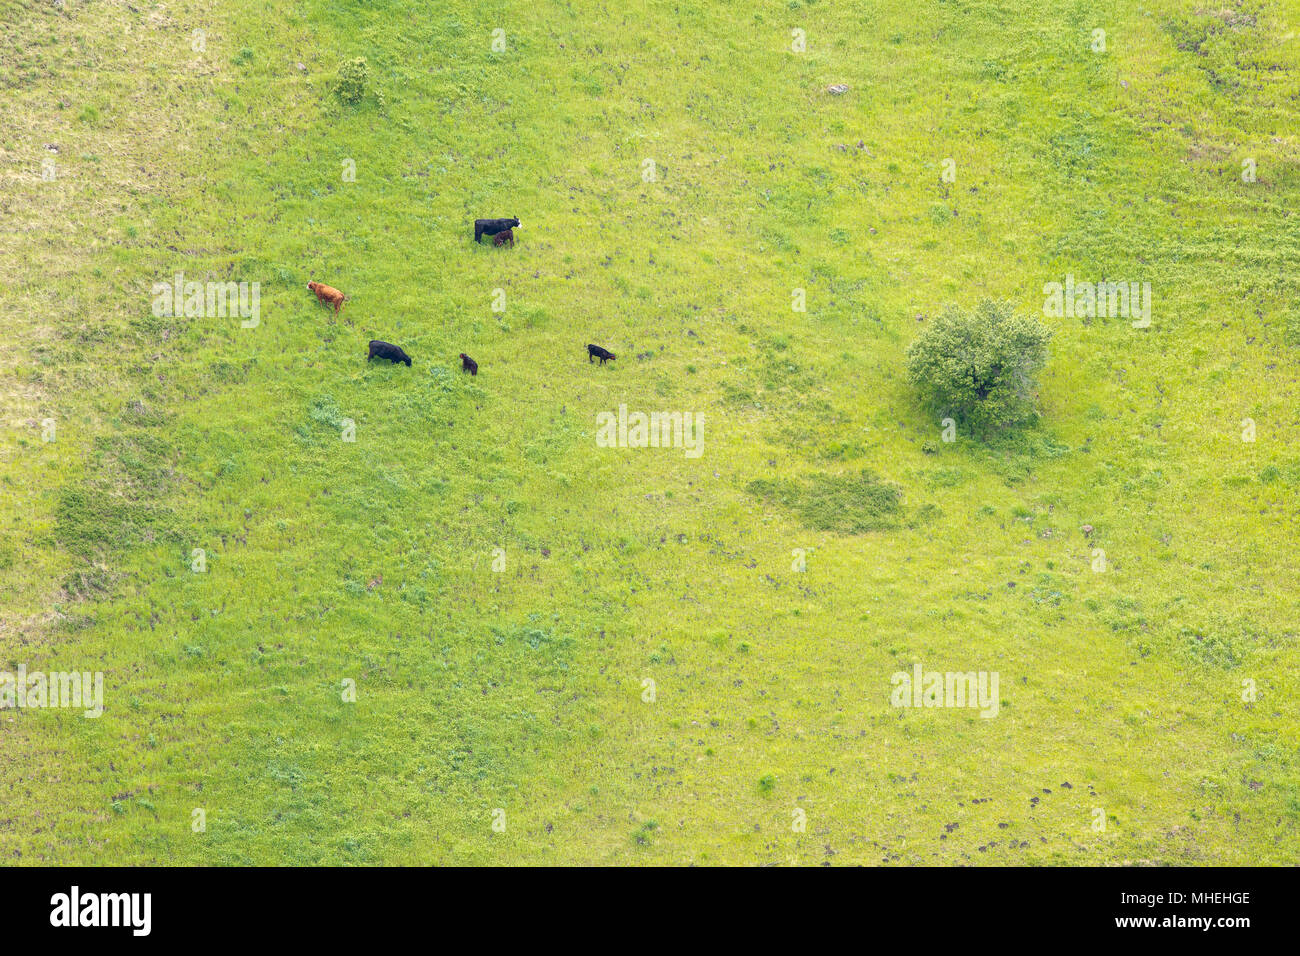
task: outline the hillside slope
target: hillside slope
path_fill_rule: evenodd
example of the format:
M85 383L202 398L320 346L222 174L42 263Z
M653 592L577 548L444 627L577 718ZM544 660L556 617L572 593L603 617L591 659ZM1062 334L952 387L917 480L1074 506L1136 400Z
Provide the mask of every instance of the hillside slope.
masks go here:
M5 427L0 436L0 669L103 671L105 716L42 709L0 713L0 859L16 863L519 863L1284 864L1300 850L1294 495L1300 476L1296 407L1300 56L1292 5L1245 1L1191 14L1179 3L996 2L711 4L331 3L9 3L3 10L0 259ZM1020 434L948 442L905 379L904 349L945 304L995 297L1041 317L1047 282L1150 282L1151 327L1116 318L1056 318L1038 426ZM924 669L999 674L999 712L891 707L892 674ZM703 416L703 450L599 447L596 416L620 408ZM185 280L259 283L257 325L232 316L156 316L154 284ZM476 216L520 217L513 249L471 242ZM361 56L370 70L364 96L347 104L334 91L341 68ZM370 338L400 343L413 366L365 361ZM305 290L314 278L350 295L337 318ZM587 342L619 356L606 366L587 362ZM882 507L881 485L902 491L897 508Z

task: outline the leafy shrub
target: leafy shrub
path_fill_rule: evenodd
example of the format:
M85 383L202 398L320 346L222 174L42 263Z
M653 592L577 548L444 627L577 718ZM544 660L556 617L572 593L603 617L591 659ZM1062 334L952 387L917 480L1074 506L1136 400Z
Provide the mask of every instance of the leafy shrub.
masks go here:
M384 96L380 90L371 90L370 73L368 63L364 57L358 57L344 63L340 69L333 90L334 94L343 105L353 107L360 105L370 94L382 113L385 106Z
M343 64L339 71L338 77L334 89L334 93L340 101L346 105L354 106L358 104L364 99L369 79L369 69L367 61L362 57L358 57Z
M936 410L966 423L979 433L1019 425L1035 417L1036 375L1045 364L1052 331L1036 319L1014 315L1012 305L984 300L971 311L949 305L930 327L914 341L907 351L909 377Z

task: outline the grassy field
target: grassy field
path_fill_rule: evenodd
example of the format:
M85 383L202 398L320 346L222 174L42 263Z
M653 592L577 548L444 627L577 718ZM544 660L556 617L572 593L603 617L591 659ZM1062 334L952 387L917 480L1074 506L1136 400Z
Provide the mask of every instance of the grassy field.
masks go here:
M103 671L104 716L54 709L0 710L0 859L7 863L346 864L1286 864L1300 859L1300 677L1294 551L1300 471L1296 373L1300 342L1300 9L1275 0L1188 4L998 0L582 3L182 0L173 3L0 0L0 495L0 669ZM1151 328L1120 318L1056 318L1035 428L949 442L906 378L904 350L945 305L995 298L1042 317L1045 285L1067 278L1151 283ZM891 707L891 674L924 669L999 673L999 712ZM597 415L623 406L704 416L703 451L597 447ZM260 319L154 315L152 288L181 272L187 280L260 283ZM475 217L520 217L514 249L471 242ZM335 79L358 56L370 69L365 96L343 103ZM372 337L401 344L414 366L364 361ZM315 278L351 297L337 318L305 290ZM618 354L606 367L587 362L589 341ZM458 352L478 360L478 377L460 374Z

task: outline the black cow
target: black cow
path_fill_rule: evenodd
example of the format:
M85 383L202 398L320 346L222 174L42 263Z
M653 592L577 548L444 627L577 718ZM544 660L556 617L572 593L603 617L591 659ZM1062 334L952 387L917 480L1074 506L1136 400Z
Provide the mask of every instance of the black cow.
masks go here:
M462 361L462 370L467 371L472 375L477 376L478 364L474 360L464 353L460 353L460 357Z
M613 360L617 357L612 353L601 347L590 343L587 347L589 355L589 363L595 358L599 358L602 365L608 360Z
M519 218L505 218L501 219L475 219L475 228L474 241L480 242L483 235L493 236L502 231L518 227L520 222Z
M412 362L411 358L399 347L389 343L378 340L370 340L369 345L369 352L367 361L377 357L383 359L387 359L396 364L403 362L410 368Z

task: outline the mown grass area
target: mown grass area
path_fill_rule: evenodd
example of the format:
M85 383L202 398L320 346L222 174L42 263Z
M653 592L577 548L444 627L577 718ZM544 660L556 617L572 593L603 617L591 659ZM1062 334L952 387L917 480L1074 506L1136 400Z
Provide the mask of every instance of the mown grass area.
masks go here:
M1294 9L1261 1L1190 12L1181 4L997 2L545 5L188 1L159 5L4 3L0 17L16 40L0 52L0 304L5 431L0 436L0 668L104 670L105 716L30 710L0 714L0 857L11 863L1292 863L1300 846L1294 538L1300 449L1295 433L1300 78ZM994 297L1041 316L1044 284L1067 276L1152 283L1152 328L1117 319L1056 319L1036 429L950 444L906 380L904 349L945 304ZM999 672L999 713L890 707L891 675L918 663L931 670ZM596 415L620 406L704 415L704 453L596 447ZM154 316L151 287L181 272L189 279L260 282L261 319ZM471 243L474 217L520 217L514 249ZM339 69L359 56L370 66L367 94L347 105L332 93ZM415 364L365 363L369 338L400 343ZM336 318L304 289L313 278L351 296ZM587 362L588 341L618 354L607 367ZM458 352L480 362L477 378L460 374Z

